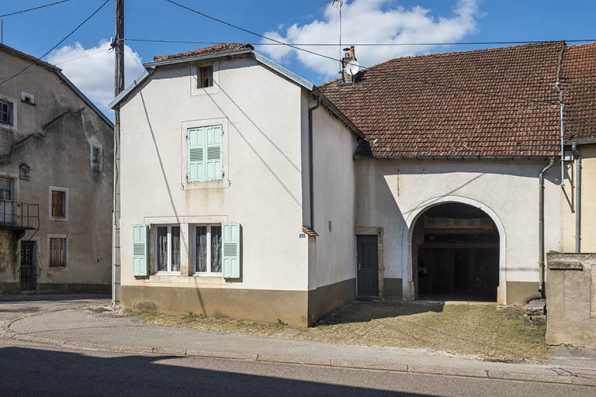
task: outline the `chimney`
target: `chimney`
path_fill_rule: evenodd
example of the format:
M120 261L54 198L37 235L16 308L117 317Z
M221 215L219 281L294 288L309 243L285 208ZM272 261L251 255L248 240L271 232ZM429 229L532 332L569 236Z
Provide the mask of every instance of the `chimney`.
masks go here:
M342 59L342 79L344 83L354 83L354 77L358 70L357 64L357 60L355 56L355 46L351 46L348 48L344 48L344 56Z

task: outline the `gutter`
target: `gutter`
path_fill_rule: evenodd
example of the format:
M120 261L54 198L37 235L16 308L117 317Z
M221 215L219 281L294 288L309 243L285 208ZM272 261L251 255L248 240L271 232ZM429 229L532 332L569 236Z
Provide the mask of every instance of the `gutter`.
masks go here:
M472 160L477 161L501 161L505 160L509 161L522 160L547 160L552 157L546 156L475 156L399 156L370 156L354 155L353 160L367 160L371 159L378 160L421 160L444 161L468 161Z
M569 140L564 143L567 145L579 145L592 144L596 144L596 138L592 139L587 139L573 140Z
M572 150L575 157L576 168L575 179L575 192L576 196L575 201L575 213L576 217L575 234L575 253L581 253L581 155L574 142L572 145Z
M556 75L555 89L558 94L559 92L560 116L560 155L561 175L560 186L563 187L565 186L565 170L564 147L564 107L563 92L560 86L560 76L562 65L563 57L566 45L564 41L559 56Z
M310 220L309 219L310 225L306 228L311 230L316 236L316 232L314 230L314 165L313 142L313 112L321 106L322 96L318 94L317 99L317 103L314 107L309 107L308 112L308 144L309 166L309 202L310 206L309 210Z
M539 177L539 290L541 294L542 298L545 298L545 265L544 260L545 256L544 239L545 241L544 222L544 174L553 166L555 162L555 158L551 157L548 165L540 172Z

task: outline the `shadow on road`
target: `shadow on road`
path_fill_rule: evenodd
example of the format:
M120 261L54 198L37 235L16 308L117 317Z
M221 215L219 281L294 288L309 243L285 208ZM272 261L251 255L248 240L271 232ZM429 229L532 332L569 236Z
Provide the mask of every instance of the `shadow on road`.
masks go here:
M47 301L51 302L85 300L110 300L112 296L103 294L11 294L9 295L0 295L0 305L5 304L10 304L30 302L36 302Z
M205 360L206 364L217 368L210 369L183 367L167 360L176 359L180 362L191 358L152 356L98 357L74 353L16 347L0 348L0 383L3 396L28 396L33 395L56 396L107 395L130 395L153 396L197 395L206 396L234 395L301 396L309 395L326 396L421 396L421 394L391 392L372 388L345 386L284 378L284 370L270 364L268 369L257 363L247 361ZM239 369L248 371L256 368L256 372L269 369L275 372L273 376L256 375L234 372ZM306 367L287 366L285 375L293 376L293 371L300 371ZM338 382L342 380L329 379Z

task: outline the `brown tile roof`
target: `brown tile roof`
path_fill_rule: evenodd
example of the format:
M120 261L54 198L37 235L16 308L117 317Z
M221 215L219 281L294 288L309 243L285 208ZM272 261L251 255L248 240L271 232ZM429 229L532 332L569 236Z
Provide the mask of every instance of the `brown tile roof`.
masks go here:
M567 47L563 59L560 79L564 95L565 110L564 114L565 134L567 140L596 139L596 42L587 44L577 45Z
M155 56L154 61L168 60L169 59L184 58L193 56L213 54L223 52L238 51L236 50L249 49L254 50L254 47L250 44L226 43L215 45L183 53L169 55Z
M564 42L548 42L512 47L427 55L394 59L364 70L357 84L343 84L333 81L319 87L325 96L332 102L365 133L370 144L360 145L356 154L375 157L478 156L550 156L559 154L559 107L555 84L560 55L565 46ZM586 94L571 96L576 101L568 110L575 126L569 128L577 134L595 134L595 130L583 129L586 125L585 116L594 111L593 101L595 85L581 84ZM594 51L594 46L579 51L580 46L567 47L571 54L564 64L576 63L575 57L585 64L562 74L566 79L587 74L594 76L595 58L585 54ZM565 80L567 86L572 87L571 80ZM592 63L587 67L588 57Z

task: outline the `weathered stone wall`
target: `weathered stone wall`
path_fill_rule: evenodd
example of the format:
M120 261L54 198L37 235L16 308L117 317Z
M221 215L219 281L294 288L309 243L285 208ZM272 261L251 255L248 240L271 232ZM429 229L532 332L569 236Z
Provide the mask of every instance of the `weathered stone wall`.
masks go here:
M35 257L37 289L41 291L80 291L86 286L88 291L110 291L111 279L111 255L113 168L113 131L109 122L97 112L62 79L58 73L18 55L0 46L0 76L10 76L28 67L26 72L0 86L0 98L13 104L13 124L0 125L0 176L13 181L13 201L38 205L39 221L31 217L29 226L40 229L17 233L8 228L0 228L0 292L18 292L20 286L21 242L30 241L35 242ZM66 266L50 268L49 238L54 235L66 237ZM67 190L66 216L61 219L51 216L51 188ZM101 148L99 164L92 164L91 156L93 147ZM33 95L34 101L27 102L21 99L24 93ZM21 174L21 166L28 167L29 175ZM30 206L30 215L37 215L36 207Z
M596 348L596 254L580 254L550 253L546 256L548 265L546 286L547 298L547 343L553 345L568 345L579 347Z

